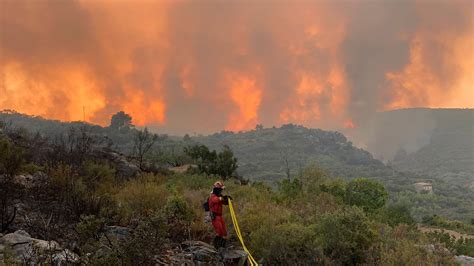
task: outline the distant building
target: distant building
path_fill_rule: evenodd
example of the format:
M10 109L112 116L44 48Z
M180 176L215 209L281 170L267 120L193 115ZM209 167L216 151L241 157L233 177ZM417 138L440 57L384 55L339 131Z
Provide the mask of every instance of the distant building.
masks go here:
M416 191L419 193L433 193L432 183L424 182L419 182L414 184L415 186Z

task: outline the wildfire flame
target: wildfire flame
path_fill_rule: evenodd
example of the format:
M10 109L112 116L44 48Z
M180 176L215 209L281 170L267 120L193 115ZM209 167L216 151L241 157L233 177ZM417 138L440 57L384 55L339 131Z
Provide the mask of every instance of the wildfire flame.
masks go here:
M332 1L207 2L183 1L46 1L5 0L0 2L0 10L7 10L0 17L0 108L62 120L82 120L84 107L86 121L107 125L113 113L122 110L131 115L135 124L163 127L175 132L197 131L210 132L223 128L236 131L250 129L261 123L268 126L289 123L330 128L353 128L369 114L381 110L410 107L474 107L474 52L474 9L471 1L404 2L399 5L400 12L383 3ZM391 23L392 28L365 22L368 17L383 20L377 24ZM377 38L382 33L392 39ZM372 69L380 70L382 74L372 73ZM396 52L385 47L397 47ZM368 16L362 12L373 12Z

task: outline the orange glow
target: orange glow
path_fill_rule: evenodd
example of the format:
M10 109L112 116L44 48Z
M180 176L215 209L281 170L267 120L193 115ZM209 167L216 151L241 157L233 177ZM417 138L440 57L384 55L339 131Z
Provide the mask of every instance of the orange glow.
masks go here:
M31 80L27 73L24 72L21 65L13 63L14 64L7 64L3 69L4 85L3 90L0 88L1 93L0 102L1 109L12 109L30 114L34 114L64 120L83 120L84 112L85 108L85 118L88 122L94 115L94 114L105 106L106 100L101 94L93 80L88 76L87 71L79 66L73 66L57 68L51 68L41 79Z
M165 108L166 106L163 100L157 99L148 99L145 94L139 91L129 90L134 92L127 97L128 99L125 103L124 101L123 109L125 112L131 114L133 121L132 121L135 125L144 126L150 121L153 121L162 124L165 122Z
M261 100L261 90L257 87L256 80L236 73L229 74L229 79L228 83L231 87L230 92L230 98L238 108L238 110L231 112L229 115L228 123L226 127L227 130L237 131L252 128L258 123L258 110Z
M267 126L295 123L307 126L336 129L358 127L376 111L415 107L474 107L474 10L470 0L434 1L405 1L399 4L403 17L381 1L207 1L95 0L62 1L50 0L37 1L9 0L0 2L3 11L0 21L0 109L11 109L23 113L67 121L83 119L83 107L86 121L108 126L111 115L122 110L131 115L135 124L140 126L149 125L166 129L174 133L204 132L209 133L223 128L234 131L253 129L258 122ZM378 19L391 25L375 25Z
M434 28L429 25L420 28L410 40L410 56L409 63L400 71L385 73L388 84L386 99L383 109L393 109L415 107L447 108L474 107L474 22L472 18L472 5L463 8L462 1L453 1L453 5L460 4L456 8L461 14L466 11L470 15L471 23L467 25L465 29L456 29L462 33L456 32L451 28ZM420 11L427 21L438 19L443 23L442 19L426 16L424 9ZM432 47L439 47L439 51L433 55Z
M352 119L347 119L344 123L344 127L348 129L353 129L358 127L354 122Z

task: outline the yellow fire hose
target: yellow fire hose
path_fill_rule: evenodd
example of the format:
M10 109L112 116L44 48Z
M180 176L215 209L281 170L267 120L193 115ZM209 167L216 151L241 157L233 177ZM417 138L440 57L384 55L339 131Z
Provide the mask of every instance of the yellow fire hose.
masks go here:
M258 264L252 256L251 254L245 245L240 230L236 216L234 210L232 203L232 200L229 199L228 201L229 209L234 227L236 233L244 250L248 255L248 259L250 263L251 266L258 266Z

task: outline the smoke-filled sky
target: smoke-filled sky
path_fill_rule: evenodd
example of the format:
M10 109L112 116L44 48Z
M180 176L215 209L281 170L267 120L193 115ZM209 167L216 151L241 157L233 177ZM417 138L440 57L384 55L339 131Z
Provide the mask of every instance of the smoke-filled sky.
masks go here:
M474 0L448 0L401 1L387 0L337 1L244 0L232 1L210 0L199 1L97 0L0 0L0 108L62 120L82 120L84 107L86 121L107 125L113 113L123 110L131 115L136 125L150 125L171 133L210 132L223 129L242 130L254 128L257 123L269 126L292 122L312 127L331 128L353 127L369 119L378 111L410 107L474 107Z

